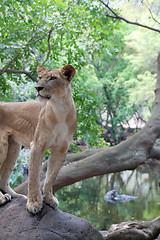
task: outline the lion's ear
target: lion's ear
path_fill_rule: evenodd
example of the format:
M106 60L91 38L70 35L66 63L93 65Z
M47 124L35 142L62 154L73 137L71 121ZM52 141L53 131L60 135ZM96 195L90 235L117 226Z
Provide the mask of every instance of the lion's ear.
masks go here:
M71 81L74 76L76 72L75 68L71 65L69 64L67 65L66 65L60 69L61 74L62 74L66 77L64 78L68 78L67 79L70 83Z
M39 65L37 68L37 71L38 77L41 77L44 71L46 71L46 67L45 69L44 67Z

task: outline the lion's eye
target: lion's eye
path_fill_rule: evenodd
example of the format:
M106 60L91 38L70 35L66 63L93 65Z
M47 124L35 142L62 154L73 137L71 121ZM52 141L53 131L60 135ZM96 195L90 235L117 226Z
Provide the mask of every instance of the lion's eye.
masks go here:
M58 78L55 76L53 76L49 78L49 82L51 80L56 80Z

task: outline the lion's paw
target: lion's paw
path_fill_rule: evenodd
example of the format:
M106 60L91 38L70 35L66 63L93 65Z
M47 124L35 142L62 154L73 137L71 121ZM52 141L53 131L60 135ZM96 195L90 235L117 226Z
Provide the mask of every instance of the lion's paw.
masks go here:
M39 212L40 212L43 207L43 205L42 201L34 201L36 202L30 201L28 198L27 205L26 206L28 211L34 214L38 213Z
M10 201L11 199L11 195L9 194L3 194L5 195L1 195L0 198L0 205L2 205Z
M44 199L45 203L49 205L53 208L55 209L58 208L59 204L58 199L54 196L53 195L49 197L44 197Z

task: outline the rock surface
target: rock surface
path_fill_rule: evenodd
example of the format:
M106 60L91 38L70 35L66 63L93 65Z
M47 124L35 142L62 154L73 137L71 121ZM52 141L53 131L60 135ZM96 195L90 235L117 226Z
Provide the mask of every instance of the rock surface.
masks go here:
M101 233L106 240L153 240L157 239L158 240L157 238L160 233L160 217L158 217L150 221L134 221L124 222L117 224L112 224L108 231L102 231Z
M53 210L50 206L45 205L41 212L35 215L29 213L26 209L26 199L12 199L12 201L3 206L0 207L0 240L18 240L22 239L25 240L32 240L30 239L39 240L104 240L101 234L88 221L58 210Z

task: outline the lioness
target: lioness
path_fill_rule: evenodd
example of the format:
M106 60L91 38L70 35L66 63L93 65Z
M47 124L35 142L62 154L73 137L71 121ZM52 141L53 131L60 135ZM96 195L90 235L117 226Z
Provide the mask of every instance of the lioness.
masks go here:
M37 98L41 101L12 103L0 103L0 190L0 204L3 204L11 199L11 197L24 197L24 196L13 191L10 187L8 181L22 145L31 149L31 153L29 165L29 175L28 192L27 209L34 214L40 211L43 206L43 200L55 209L58 205L58 200L52 195L52 185L64 160L70 143L73 137L76 127L77 121L75 105L72 97L70 84L72 79L75 74L75 68L71 65L66 65L60 69L56 69L48 70L41 66L37 66L37 71L39 80L35 87ZM49 158L46 177L43 188L43 198L40 189L40 170L44 153L47 148L51 148L51 154Z

